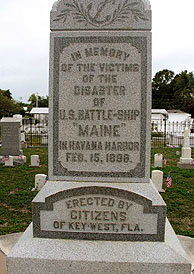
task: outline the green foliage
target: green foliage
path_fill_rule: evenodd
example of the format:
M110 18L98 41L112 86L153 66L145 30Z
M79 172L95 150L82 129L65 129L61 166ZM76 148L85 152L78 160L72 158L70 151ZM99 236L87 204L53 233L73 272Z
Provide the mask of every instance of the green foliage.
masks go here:
M0 165L0 217L0 235L17 232L21 232L25 230L32 220L32 214L31 203L37 192L33 192L31 191L35 184L35 175L38 173L44 174L48 174L48 169L47 152L47 148L29 148L24 150L24 153L27 157L27 163L22 166L16 166L13 168L6 168ZM34 168L30 167L30 155L35 154L40 155L40 163L41 167Z
M0 166L0 217L0 235L17 232L23 232L32 221L31 202L38 192L33 192L30 190L34 187L35 179L35 175L38 173L48 174L47 148L29 148L24 150L24 153L27 157L27 163L23 166L16 166L13 168L7 168ZM167 165L161 169L164 173L163 189L165 189L165 193L161 194L167 205L167 215L176 233L182 235L194 237L194 225L193 221L194 211L194 202L193 204L194 190L193 180L194 174L194 170L182 170L177 167L177 163L179 160L180 156L176 154L177 149L180 153L180 149L176 148L166 148L162 149L157 148L152 149L151 158L152 167L155 153L162 153L167 159ZM41 168L35 168L29 167L30 163L30 155L39 153L41 161ZM169 172L170 172L172 179L172 186L167 189L165 181ZM194 149L192 156L194 159Z
M0 118L2 118L4 116L10 116L14 114L22 114L24 113L23 106L22 106L18 103L13 100L15 99L13 99L10 91L8 90L1 90L0 88Z
M163 109L168 109L172 108L170 106L172 102L173 95L173 91L172 82L174 78L174 72L173 72L166 69L158 72L157 72L153 79L152 84L152 108L156 109L160 109L165 108Z
M180 148L167 148L159 149L161 148L152 149L151 162L152 170L154 170L153 164L154 162L154 153L162 153L167 160L167 164L161 169L164 173L163 185L163 189L165 189L165 192L161 194L167 205L167 215L176 233L187 236L194 237L194 225L193 221L194 211L194 205L193 201L194 193L194 187L193 182L194 174L194 170L182 170L177 167L177 163L181 157L178 155L176 155L176 151L181 151ZM169 172L172 178L172 186L169 188L166 187L166 179ZM194 151L193 149L192 157L194 158Z
M172 71L166 69L161 71L157 72L153 79L152 86L152 108L156 109L159 108L163 108L167 110L170 109L179 109L183 111L188 112L194 117L194 76L193 72L182 71L180 74L175 75Z
M28 100L29 104L28 106L28 110L29 112L32 108L37 107L48 107L48 101L49 97L48 96L44 97L45 96L39 96L34 93L32 94L31 95Z
M11 92L9 91L11 90L1 90L0 88L0 94L1 94L9 99L13 99L12 96Z
M186 99L190 99L194 98L194 77L193 72L188 73L186 69L185 71L183 71L179 74L175 76L174 81L174 85L175 95Z

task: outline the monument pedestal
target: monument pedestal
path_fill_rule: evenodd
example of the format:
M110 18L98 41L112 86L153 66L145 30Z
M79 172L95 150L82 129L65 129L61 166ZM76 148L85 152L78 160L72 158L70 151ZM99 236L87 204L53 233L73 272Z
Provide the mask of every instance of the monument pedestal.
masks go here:
M192 160L191 155L191 148L189 147L183 147L182 150L182 157L179 159L182 161L189 162L187 161Z
M32 229L31 224L24 234L17 243L8 256L8 273L11 274L63 274L72 274L79 273L84 274L89 273L134 274L144 273L149 274L190 274L191 268L187 256L175 234L167 220L165 232L165 242L132 242L128 241L124 242L118 241L91 241L79 240L51 239L33 238Z
M184 132L184 147L182 149L182 154L180 158L180 160L177 164L178 167L182 169L194 169L193 160L191 157L192 152L190 146L190 130L188 129L187 128Z
M112 183L109 195L105 193L100 196L105 198L101 200L101 212L105 212L103 206L111 196L117 205L117 197L113 190L117 191L121 201L129 201L128 194L133 204L130 209L131 216L136 215L137 220L139 220L139 226L144 228L143 232L128 232L120 237L121 241L117 240L121 232L114 234L112 230L109 237L102 231L94 234L87 230L87 237L92 234L92 240L84 240L82 236L85 234L80 225L84 218L76 221L73 226L74 240L69 232L65 234L66 239L63 239L64 231L55 233L59 227L55 227L54 234L49 220L52 211L56 219L56 212L60 212L60 219L68 222L61 204L66 204L74 213L71 218L75 217L75 209L79 212L84 210L92 212L92 197L95 197L100 205L99 195L85 194L78 193L75 196L74 190L89 189L95 189L99 188L105 192L108 189L109 183L88 183L56 182L48 181L37 195L33 201L33 219L35 223L30 225L8 256L8 274L35 274L39 273L44 274L70 274L79 273L83 274L90 273L133 274L138 274L142 273L151 274L190 274L191 268L187 256L168 221L165 217L165 204L152 182L150 183L135 183L129 184L123 183ZM141 240L142 235L146 230L151 231L149 235L144 235L146 240ZM145 219L148 214L152 219L146 219L145 223L141 223L141 219ZM113 204L108 204L106 213L111 207L114 212ZM156 213L159 222L155 223L153 216ZM156 225L157 228L156 233L150 228ZM73 191L75 197L72 197L68 191ZM137 210L137 203L143 210ZM88 199L89 205L85 205L86 199ZM33 237L38 233L41 237ZM48 213L44 219L44 212ZM122 193L125 193L125 198L122 197ZM98 213L100 209L95 206ZM103 223L103 221L95 221L98 223ZM68 194L64 197L64 191ZM146 228L146 222L150 223ZM39 225L39 232L36 231ZM152 203L147 204L147 200ZM76 229L80 231L76 234ZM125 237L130 237L127 241ZM123 212L128 210L121 209ZM134 214L133 210L138 211ZM85 222L88 222L89 216ZM61 239L55 239L59 236ZM105 215L107 219L109 215ZM130 219L130 215L126 218ZM111 223L111 219L107 222ZM102 240L100 238L102 234Z
M185 164L187 163L178 162L177 165L180 169L194 169L194 164L189 163Z
M24 165L26 162L27 161L26 156L22 155L22 156L20 159L19 156L13 156L13 164L16 165ZM0 156L0 164L4 164L3 157L4 156Z
M48 181L37 195L32 202L33 216L33 227L34 237L47 238L70 239L94 240L131 241L164 241L164 236L166 213L166 205L153 183L110 183L93 183L85 182Z

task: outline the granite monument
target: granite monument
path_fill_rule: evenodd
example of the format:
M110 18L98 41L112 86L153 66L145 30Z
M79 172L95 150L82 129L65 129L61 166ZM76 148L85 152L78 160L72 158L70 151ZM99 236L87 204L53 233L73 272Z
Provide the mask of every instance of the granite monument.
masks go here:
M8 256L8 274L86 273L108 273L137 274L141 273L154 274L190 274L190 264L166 217L166 206L150 179L150 155L151 69L151 8L148 0L121 0L117 2L108 0L93 2L89 0L60 0L55 3L51 12L49 120L49 179L32 202L33 212L33 222Z

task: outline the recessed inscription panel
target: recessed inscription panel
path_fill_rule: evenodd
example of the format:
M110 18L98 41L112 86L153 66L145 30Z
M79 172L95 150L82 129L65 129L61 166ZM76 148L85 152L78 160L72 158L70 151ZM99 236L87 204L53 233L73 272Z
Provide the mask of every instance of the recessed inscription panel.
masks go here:
M54 231L79 232L95 232L102 233L104 232L109 233L146 234L157 234L157 214L143 214L143 206L131 201L110 196L102 195L83 195L85 196L72 197L74 198L59 201L55 203L52 212L42 210L40 213L41 223L41 230Z
M152 206L152 202L148 199L144 197L134 193L117 189L96 186L94 187L85 187L63 191L50 196L46 199L45 203L39 204L33 203L34 231L35 237L62 238L82 239L117 240L138 240L142 241L146 240L163 241L164 237L163 232L158 230L158 227L165 222L165 207Z
M128 44L122 46L102 44L96 44L98 45L88 44L79 45L79 51L77 51L77 45L72 45L64 49L60 57L59 87L60 91L59 98L59 152L58 159L62 166L70 171L88 171L88 169L92 172L112 172L116 170L124 172L128 169L135 169L140 162L140 140L141 100L137 100L141 97L141 59L137 49Z
M146 112L145 103L147 94L146 85L146 66L144 66L147 52L146 49L147 43L145 38L124 38L123 42L116 43L117 39L112 38L109 44L107 39L101 37L97 38L73 39L60 37L55 39L54 87L55 91L53 108L54 112L54 136L53 141L54 169L53 174L60 179L60 176L73 177L77 176L85 179L93 177L117 178L145 178L145 154L146 140L145 135L146 119ZM139 45L140 39L144 44L143 51L139 49Z

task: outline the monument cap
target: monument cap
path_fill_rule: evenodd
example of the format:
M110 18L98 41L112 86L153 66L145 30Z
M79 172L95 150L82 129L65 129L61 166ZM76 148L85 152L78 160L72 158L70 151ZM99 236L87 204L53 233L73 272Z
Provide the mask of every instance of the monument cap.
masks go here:
M122 0L118 1L112 0L97 1L85 0L59 0L54 3L51 12L51 31L72 30L129 30L151 30L151 6L149 0Z

